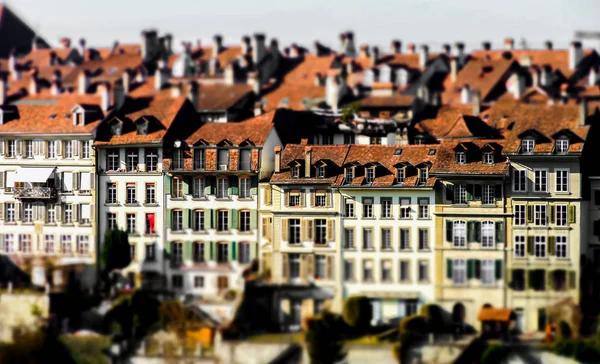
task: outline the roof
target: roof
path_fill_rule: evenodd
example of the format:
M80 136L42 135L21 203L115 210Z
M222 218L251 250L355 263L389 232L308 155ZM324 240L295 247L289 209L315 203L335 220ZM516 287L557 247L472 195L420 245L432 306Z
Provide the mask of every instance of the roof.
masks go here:
M75 71L63 76L63 84L70 85L76 84L79 74L84 70L89 72L91 79L95 82L104 81L113 82L121 79L125 70L133 70L143 65L141 55L137 54L126 54L113 54L102 60L88 60L77 67Z
M266 141L274 126L273 123L274 112L270 112L250 119L245 121L234 123L206 123L185 140L188 145L194 145L199 142L204 142L210 145L216 145L226 140L234 146L238 146L248 141L257 146L262 146Z
M415 125L415 131L429 135L437 139L449 138L486 137L494 136L498 134L498 130L494 130L500 126L487 121L483 121L479 117L471 115L473 111L471 105L453 105L443 106L437 111L437 115L434 118L422 120Z
M479 312L478 316L478 320L483 321L503 321L507 322L511 320L512 310L508 308L493 308L482 308Z
M335 58L335 55L321 57L311 54L307 54L301 62L284 76L284 83L299 86L311 86L315 85L315 79L317 75L324 77L326 76Z
M226 46L219 52L218 56L219 64L220 68L224 68L233 62L237 58L242 55L242 46ZM192 56L196 62L208 62L213 56L213 46L206 46L204 47L197 47L192 50Z
M390 96L368 96L357 101L358 105L362 108L387 108L406 107L410 107L414 101L415 97L410 95L406 95L395 93Z
M378 65L382 64L386 64L392 66L400 67L402 66L414 69L419 69L419 53L392 53L381 56L377 61Z
M310 108L310 106L325 99L325 87L312 85L297 85L284 83L270 90L266 91L264 95L261 99L263 111L270 111L281 107L293 110L305 110Z
M198 111L220 111L229 109L253 91L251 86L246 84L235 84L231 85L219 84L199 84L198 95Z
M508 163L506 159L502 154L502 149L504 144L504 140L498 139L449 139L441 141L434 164L431 169L432 174L457 174L498 175L503 175L507 173L508 167ZM466 157L466 161L463 165L455 162L455 149L458 145L465 151ZM483 155L484 149L494 154L494 164L483 164Z

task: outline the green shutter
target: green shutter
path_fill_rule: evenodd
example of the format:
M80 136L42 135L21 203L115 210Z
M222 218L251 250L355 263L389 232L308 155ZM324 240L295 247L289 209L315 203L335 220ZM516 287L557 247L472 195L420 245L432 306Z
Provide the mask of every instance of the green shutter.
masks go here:
M534 253L534 237L532 236L528 236L527 239L527 250L529 255L533 255Z
M164 184L164 191L165 195L170 195L171 193L171 187L172 179L170 175L166 175L165 177Z
M513 271L511 270L507 270L507 275L505 285L507 281L508 283L508 287L514 289L513 281L512 279L513 275Z
M192 260L193 255L192 252L192 242L190 241L185 241L184 245L184 249L183 254L184 260Z
M445 187L446 200L454 202L454 185L450 184L446 184Z
M453 266L452 268L453 263L452 259L447 259L447 277L448 279L452 279L453 273Z
M467 238L468 242L474 242L476 241L475 228L475 222L473 221L467 221Z
M171 228L171 224L172 210L167 210L166 213L166 217L165 215L166 221L166 226L167 228Z
M576 271L569 271L568 274L568 285L569 289L575 289L576 287Z
M500 201L502 198L502 189L503 185L501 184L496 184L495 187L494 191L495 195L495 201Z
M451 242L453 241L453 222L450 220L446 220L446 241Z
M250 191L251 195L257 195L258 187L258 178L257 176L253 176L252 178L251 176L251 187Z
M473 198L478 201L482 199L482 186L478 184L475 184L473 188Z
M165 245L165 251L168 255L171 251L172 242L167 242Z
M236 209L230 209L229 212L229 226L230 230L233 229L237 229L238 227L238 210Z
M477 242L481 242L481 222L479 221L474 221L474 227L475 241Z
M571 224L576 222L576 214L575 205L570 204L568 207L568 222Z
M546 290L553 290L555 289L554 284L554 275L552 270L548 270L547 272L546 270L546 284L547 282Z
M505 239L504 238L504 222L502 221L497 221L495 225L496 227L496 242L499 243L504 243Z
M206 211L208 212L208 217L210 220L209 225L211 229L214 229L216 224L215 217L215 209L210 209Z
M527 288L532 289L533 287L533 282L535 278L534 275L535 270L531 270L527 271L527 279L528 277L527 284Z
M202 244L204 252L204 261L207 262L211 260L211 242L204 242Z
M257 223L258 217L257 219L258 211L256 210L251 210L250 213L250 225L251 229L257 229Z
M183 227L184 229L189 228L190 214L190 209L183 209L182 211L183 217L182 215L183 221Z
M215 244L214 242L210 242L210 260L213 261L215 260Z
M503 263L501 259L497 259L495 262L495 276L496 280L501 280L503 275L503 270L502 272L503 264Z
M555 216L556 206L554 205L551 205L549 206L550 210L549 219L550 217L550 223L553 224L555 223Z
M250 261L251 261L255 259L259 256L258 251L258 246L259 246L257 242L250 242Z
M474 278L479 279L480 279L481 275L481 261L479 260L474 260Z
M238 189L239 184L239 180L237 176L230 176L229 181L228 195L238 195L239 193L239 187Z
M554 256L555 254L555 245L556 237L554 236L550 236L548 237L547 252L549 256Z
M237 260L237 256L236 252L237 244L236 242L231 242L230 244L229 259L230 261L234 261Z
M474 260L470 259L468 260L467 261L467 279L472 279L474 276Z
M466 184L466 191L467 201L469 201L473 200L473 186L472 184L468 184L467 186Z
M207 176L205 179L204 195L207 196L212 194L211 187L212 189L212 180L211 178Z
M183 186L183 194L185 195L189 195L190 193L190 184L191 182L189 177L184 177L182 178Z

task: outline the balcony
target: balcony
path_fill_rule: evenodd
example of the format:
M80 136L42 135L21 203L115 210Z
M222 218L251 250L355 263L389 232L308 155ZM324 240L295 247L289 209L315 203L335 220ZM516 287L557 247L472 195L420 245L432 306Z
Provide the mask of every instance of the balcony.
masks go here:
M41 187L35 186L33 187L14 187L14 197L20 199L51 199L56 198L57 195L55 187Z

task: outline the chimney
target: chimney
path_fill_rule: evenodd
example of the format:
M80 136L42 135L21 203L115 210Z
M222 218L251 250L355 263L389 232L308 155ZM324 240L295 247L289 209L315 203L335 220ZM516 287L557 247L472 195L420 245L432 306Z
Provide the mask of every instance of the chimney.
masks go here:
M62 72L58 69L54 71L53 79L51 85L51 94L57 96L55 95L60 95L62 87L61 73Z
M171 55L173 53L172 50L172 41L173 37L172 34L169 33L164 36L164 43L165 53L166 51L167 55Z
M263 103L260 101L256 101L254 105L254 116L258 116L262 115L264 111L263 108Z
M485 42L482 42L482 49L486 51L490 51L491 49L491 42L487 41L483 41Z
M563 98L568 98L568 91L569 85L566 83L562 83L560 87L560 96Z
M456 58L452 58L450 61L450 72L451 82L455 82L457 78L458 67Z
M415 54L416 45L414 43L410 43L408 46L408 53L411 54Z
M8 67L11 74L12 80L16 80L20 79L20 72L17 68L16 52L17 51L13 49L10 53L8 63Z
M126 70L123 72L122 79L122 83L125 94L128 94L130 90L131 84L131 79L128 70Z
M505 48L505 50L514 50L514 39L512 38L505 38L504 42Z
M38 73L37 68L32 75L31 80L30 78L29 93L31 95L35 95L39 93L40 83L39 85Z
M49 66L53 66L58 65L58 58L56 52L52 51L49 54Z
M369 58L370 56L369 48L368 45L361 45L360 50L359 58Z
M261 82L260 75L258 71L254 71L248 73L247 83L252 86L253 91L256 95L260 95L262 87Z
M282 150L281 146L275 146L274 149L274 173L280 173L281 169L281 150Z
M523 77L521 77L518 73L514 73L510 76L511 92L512 92L515 99L520 99L523 94L525 87Z
M215 34L217 35L214 35L213 39L212 56L215 57L219 55L223 48L222 40L222 36L219 34Z
M545 42L545 46L546 50L551 50L553 49L553 45L552 41L548 40Z
M472 94L470 86L467 84L465 84L462 89L461 94L461 103L464 104L468 104L472 102Z
M582 98L580 104L580 126L584 126L586 125L587 111L587 100L584 98Z
M311 146L307 146L306 148L305 146L305 176L306 178L310 178L311 176L311 169L312 165L311 163L312 159L311 158L312 152L312 148Z
M532 79L532 86L534 87L538 87L540 84L540 71L538 67L532 66L530 72Z
M81 38L79 41L79 48L78 50L82 58L84 59L88 58L86 56L86 42L84 38Z
M314 82L314 86L324 86L324 79L325 79L321 73L317 72L315 75Z
M393 40L392 43L392 49L394 54L401 54L401 50L402 42L399 40Z
M331 107L332 111L336 112L338 111L340 82L334 75L328 75L326 82L326 103Z
M275 38L273 38L270 43L270 50L269 48L270 53L277 54L279 53L278 40Z
M108 110L111 104L109 88L109 85L105 84L99 84L97 88L97 93L100 95L101 99L101 105L100 105L103 112L106 113Z
M166 62L163 60L159 60L157 70L156 68L155 75L155 87L156 91L160 90L168 84L169 70L166 66Z
M197 112L199 108L199 86L197 82L193 81L189 81L188 86L188 92L187 96L190 101L194 107L194 108Z
M82 70L84 71L81 71L78 77L78 91L80 95L82 95L86 94L88 89L90 85L90 79L89 74L87 70Z
M34 35L33 39L32 40L32 50L37 50L38 48L38 37Z
M347 57L355 58L356 56L356 50L354 42L354 33L350 31L349 31L347 32L346 33L346 39L344 53Z
M471 93L472 93L472 105L473 109L472 110L472 114L476 116L480 114L481 112L481 98L480 93L478 89L473 89Z
M241 40L241 43L242 55L244 55L248 54L251 48L251 40L249 36L243 36Z
M545 87L548 86L549 86L549 72L550 74L549 66L545 65L543 65L542 67L541 65L540 80L540 85Z
M379 58L379 56L380 52L378 47L376 46L375 45L372 49L371 56L371 67L373 67L376 65Z
M233 85L235 82L235 80L234 75L235 77L234 71L234 67L232 63L231 63L227 65L224 71L224 78L225 84L229 85Z
M422 45L420 49L419 58L419 65L421 68L425 68L427 63L429 54L428 53L429 47L426 45Z
M569 51L569 69L571 70L575 70L577 66L583 57L583 52L582 43L578 41L575 41L571 43Z
M143 61L155 54L156 49L157 32L154 30L146 30L142 31L141 50L141 57Z
M347 42L347 38L346 33L341 33L340 36L340 54L345 54L346 46Z
M293 55L292 53L292 49L291 51L290 47L285 47L283 52L284 56L284 57L288 58L292 57L294 58L298 57L298 53L296 48L293 48Z
M457 42L456 41L455 46L457 50L457 57L461 58L464 56L464 52L465 46L463 42Z
M6 73L0 71L0 105L2 105L6 102L7 96L7 77Z
M443 53L448 56L451 54L451 48L450 44L443 44L442 49L443 49Z
M116 111L122 108L125 102L126 96L126 94L123 86L122 83L117 82L114 87L113 92L113 99Z
M209 60L209 75L213 76L214 75L218 72L219 68L219 61L217 57L216 56L212 56Z
M598 75L597 68L595 67L591 67L590 70L588 78L588 82L589 86L595 86L598 82Z
M263 58L266 53L265 40L265 35L261 33L256 33L253 38L252 51L253 49L252 55L254 64L257 65L262 58Z
M71 42L70 38L64 37L60 39L60 42L64 49L66 49L70 48Z

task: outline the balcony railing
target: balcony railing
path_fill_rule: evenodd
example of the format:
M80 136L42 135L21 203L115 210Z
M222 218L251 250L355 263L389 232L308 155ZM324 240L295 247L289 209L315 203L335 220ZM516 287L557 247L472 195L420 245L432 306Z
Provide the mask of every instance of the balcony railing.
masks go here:
M56 189L53 187L14 187L14 197L24 199L48 199L56 197Z

